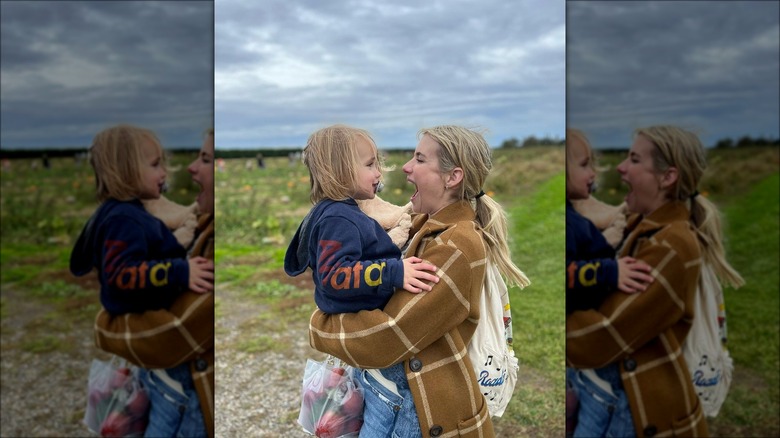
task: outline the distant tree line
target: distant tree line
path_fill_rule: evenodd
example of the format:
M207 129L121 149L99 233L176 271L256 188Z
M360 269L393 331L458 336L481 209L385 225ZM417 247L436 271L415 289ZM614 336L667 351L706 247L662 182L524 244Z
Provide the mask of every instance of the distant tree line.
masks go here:
M743 136L736 140L736 141L731 138L724 138L717 141L714 146L716 148L723 149L737 147L760 146L780 146L780 139L768 139L762 136L755 139L749 136Z
M502 142L499 148L514 148L530 146L561 146L565 144L565 139L554 139L546 136L541 138L532 135L524 138L522 142L513 137Z

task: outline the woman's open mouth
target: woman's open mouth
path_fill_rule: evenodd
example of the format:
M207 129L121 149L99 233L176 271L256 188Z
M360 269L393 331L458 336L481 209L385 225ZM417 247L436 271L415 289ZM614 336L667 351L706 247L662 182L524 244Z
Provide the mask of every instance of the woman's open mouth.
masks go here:
M415 183L407 178L407 182L412 184L415 186L415 190L414 194L410 197L410 201L415 199L418 195L419 194L419 190L416 184L417 183Z
M627 181L625 180L621 180L621 182L628 188L628 192L627 190L624 200L628 200L629 197L632 193L632 188L631 184Z

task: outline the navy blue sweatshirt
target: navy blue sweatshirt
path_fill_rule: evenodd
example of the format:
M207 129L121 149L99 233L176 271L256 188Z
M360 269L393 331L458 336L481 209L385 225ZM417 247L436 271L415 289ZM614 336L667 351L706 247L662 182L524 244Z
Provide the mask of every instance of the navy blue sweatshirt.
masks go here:
M112 315L168 308L179 294L189 287L189 268L186 251L162 222L147 212L140 201L136 200L126 202L109 199L102 203L85 226L75 245L70 257L70 271L77 276L85 275L96 267L101 285L101 304Z
M310 267L315 288L315 301L320 310L326 313L344 313L383 308L396 288L403 286L403 264L400 251L380 225L374 220L361 211L353 199L342 201L325 200L318 202L302 221L287 250L284 263L285 272L291 276L297 276Z
M606 240L603 235L593 223L578 213L568 199L566 205L566 313L568 314L576 310L584 310L597 308L609 294L617 289L618 267L615 250Z

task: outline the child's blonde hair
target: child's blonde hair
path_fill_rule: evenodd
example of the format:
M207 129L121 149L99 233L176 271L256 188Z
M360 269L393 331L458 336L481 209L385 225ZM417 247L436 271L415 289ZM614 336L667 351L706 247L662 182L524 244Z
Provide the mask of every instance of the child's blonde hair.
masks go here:
M361 165L357 146L357 140L360 136L371 144L377 157L379 169L383 169L376 145L370 133L365 130L344 125L336 124L319 130L310 135L303 151L302 158L310 173L310 201L315 204L323 199L344 200L353 196L357 187L358 168Z
M163 148L157 136L150 130L131 125L121 124L106 129L100 132L94 137L90 150L90 161L95 173L98 201L102 202L110 198L125 201L137 198L141 192L141 168L143 164L143 145L149 144L158 149L162 160L164 160Z
M463 169L463 177L459 199L475 200L476 220L482 228L488 248L488 256L497 266L499 270L506 278L509 285L528 286L530 282L523 272L512 262L507 241L508 230L506 216L501 206L488 195L476 196L482 193L485 180L492 169L492 151L481 133L464 127L448 125L421 129L418 133L418 138L427 135L439 144L439 166L442 173L450 172L457 167Z
M573 148L576 141L584 145L590 158L589 166L595 171L597 171L595 160L595 155L592 147L586 135L580 130L572 128L566 128L566 142L565 146L566 150L566 178L569 179L569 163L574 163Z
M634 136L641 135L655 146L652 151L653 166L656 172L662 173L671 167L677 168L677 181L667 194L672 200L690 201L691 221L695 227L703 250L704 259L713 266L718 277L725 283L737 287L744 285L744 280L736 270L726 261L722 238L721 218L717 207L703 196L699 195L697 188L707 166L704 147L696 134L674 126L653 126L637 129Z

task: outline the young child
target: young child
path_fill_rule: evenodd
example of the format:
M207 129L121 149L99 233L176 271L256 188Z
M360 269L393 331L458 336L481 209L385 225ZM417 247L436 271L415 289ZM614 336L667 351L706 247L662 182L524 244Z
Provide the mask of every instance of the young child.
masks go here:
M608 295L618 290L627 293L641 292L652 279L649 265L629 257L615 259L616 252L595 225L576 211L570 201L588 198L594 186L596 174L591 146L583 133L573 129L566 130L566 315L578 310L597 308ZM597 370L581 370L567 369L567 434L571 433L575 436L590 436L595 430L606 431L634 431L626 394L623 390L617 366L613 365ZM574 421L577 410L588 412L588 423ZM573 402L575 394L579 405ZM591 422L597 418L596 424Z
M397 287L417 294L432 287L424 281L438 281L437 277L425 271L435 272L436 268L416 257L401 259L401 252L381 226L360 210L356 200L374 199L381 176L381 165L376 146L370 134L363 130L342 125L335 125L319 130L310 136L303 154L304 161L310 172L311 192L310 197L314 206L301 223L286 252L284 267L287 275L296 276L311 268L315 289L314 297L318 308L327 313L342 313L383 308Z
M101 288L99 300L108 313L114 315L168 308L179 294L188 289L202 294L213 290L213 262L203 257L187 258L187 250L181 246L166 225L143 208L142 201L159 198L165 184L166 175L161 144L154 133L145 129L128 125L117 125L95 135L90 151L97 187L97 197L101 204L85 226L71 254L70 269L75 276L84 276L96 267ZM164 392L171 390L185 397L192 396L197 400L187 363L169 370L142 370L141 378L149 392ZM166 420L171 410L177 411L178 406L166 406L161 403L151 403L149 428ZM163 398L150 394L150 400Z
M73 275L82 276L90 272L93 267L97 269L101 286L101 304L109 313L119 314L167 308L179 294L188 288L196 292L203 293L213 289L213 263L202 257L186 258L187 253L164 223L146 211L141 201L160 198L167 174L164 167L162 147L155 134L149 130L127 125L119 125L102 131L95 136L90 152L97 185L97 197L101 203L84 228L71 254L70 267Z
M315 205L302 222L287 250L284 267L288 275L296 276L311 268L315 288L314 297L319 309L327 313L344 313L364 310L383 309L395 290L402 287L407 291L414 293L431 290L430 282L438 282L438 277L426 271L436 272L436 267L416 257L401 258L401 251L381 225L361 211L356 200L374 199L381 176L381 164L374 141L366 131L342 125L335 125L318 131L310 136L303 154L304 161L310 172L311 200ZM399 388L378 370L364 370L392 392L411 400L409 388ZM360 376L363 371L355 370L355 379L364 391L370 391ZM379 409L388 406L369 406L373 401L380 399L366 397L366 409Z
M616 251L607 241L601 231L589 220L577 212L572 205L572 200L581 200L589 198L595 183L596 174L592 151L589 142L583 133L574 129L567 129L566 150L567 159L566 172L566 255L567 272L566 297L566 313L598 307L607 295L617 290L628 293L639 292L645 289L646 283L653 279L646 274L650 272L650 266L629 257L615 259Z

